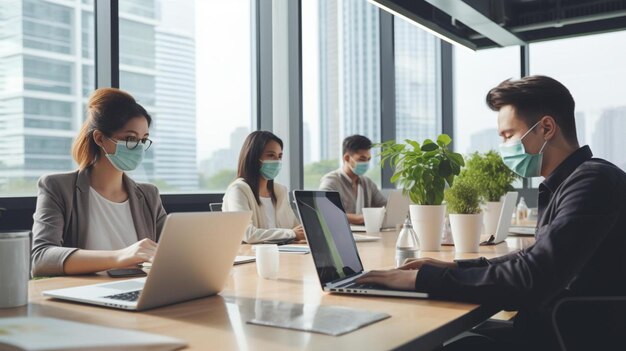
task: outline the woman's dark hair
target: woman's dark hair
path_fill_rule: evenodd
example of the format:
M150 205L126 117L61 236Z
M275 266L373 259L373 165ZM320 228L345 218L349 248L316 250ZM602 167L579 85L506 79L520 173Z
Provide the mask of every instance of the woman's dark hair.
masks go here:
M261 176L260 172L261 162L261 158L266 145L271 141L276 141L283 149L283 144L282 140L272 133L268 131L255 131L248 135L244 142L240 153L238 165L237 177L242 178L250 187L258 204L261 205L259 194L259 180ZM272 179L268 183L268 190L274 203L277 201L274 191L274 183Z
M96 163L101 152L100 148L96 143L93 137L94 130L98 130L110 138L116 132L123 128L128 121L134 118L144 116L150 126L152 119L145 109L135 101L131 95L121 90L113 88L101 88L94 91L90 97L87 107L87 116L73 144L72 151L72 155L81 170L89 167Z
M360 135L351 135L353 136L346 137L343 142L343 156L347 153L351 155L361 150L370 150L372 147L372 143L370 139L364 136Z
M499 111L503 106L510 105L515 109L517 117L523 120L529 127L535 124L544 116L548 115L553 117L567 140L571 142L577 142L575 119L575 102L568 89L555 79L545 76L536 75L522 78L518 80L506 80L490 90L486 97L487 106L494 111Z

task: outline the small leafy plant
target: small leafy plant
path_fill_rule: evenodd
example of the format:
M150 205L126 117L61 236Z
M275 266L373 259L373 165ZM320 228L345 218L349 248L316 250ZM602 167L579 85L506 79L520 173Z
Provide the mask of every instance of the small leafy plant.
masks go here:
M483 154L476 152L469 155L466 162L466 167L462 172L462 177L466 178L472 183L476 185L481 196L487 201L496 202L509 191L513 190L512 183L519 177L506 166L502 160L501 156L496 152L492 150Z
M480 203L480 195L479 190L476 185L470 179L461 177L456 180L453 186L445 191L445 196L448 212L451 214L477 214L481 212Z
M395 170L390 182L400 185L404 194L408 196L414 204L423 205L439 205L443 202L445 186L453 186L455 176L459 175L464 164L464 160L461 154L450 151L447 147L451 142L451 138L446 133L438 136L436 143L428 138L421 144L414 140L406 139L404 143L397 143L393 140L377 145L383 148L380 154L382 167L387 161Z

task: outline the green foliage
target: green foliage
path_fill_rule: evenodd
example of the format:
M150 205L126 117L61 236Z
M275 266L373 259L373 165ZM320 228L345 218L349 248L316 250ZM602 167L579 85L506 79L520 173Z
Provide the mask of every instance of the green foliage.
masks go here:
M236 170L232 169L222 169L208 178L200 177L200 181L201 185L204 189L220 191L224 191L228 186L232 182L236 179Z
M381 165L384 166L385 162L389 162L390 166L396 170L391 178L391 182L396 183L403 189L404 194L409 196L413 203L421 205L439 205L443 202L445 185L452 186L455 176L459 175L464 163L462 155L451 151L446 147L451 143L451 139L446 133L438 136L436 143L428 138L421 144L415 141L407 139L404 143L399 144L392 140L375 146L382 146L381 157Z
M480 205L480 195L479 190L475 184L470 179L462 177L459 177L452 187L446 190L445 195L447 209L450 214L477 214L481 212Z
M326 174L338 168L339 162L336 158L333 160L323 160L316 162L310 163L304 166L304 181L305 189L318 189L319 187L321 178Z
M513 190L512 183L519 177L506 166L502 160L501 156L496 152L492 150L483 154L476 152L468 156L466 163L466 167L462 173L462 177L466 178L476 185L485 201L499 201L501 197L509 191Z

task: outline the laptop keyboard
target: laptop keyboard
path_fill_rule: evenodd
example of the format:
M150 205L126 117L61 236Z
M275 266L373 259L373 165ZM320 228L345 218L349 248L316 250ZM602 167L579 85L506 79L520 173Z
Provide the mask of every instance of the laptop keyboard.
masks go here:
M377 284L366 284L352 283L342 287L340 288L351 289L360 289L379 290L395 290L393 289L387 288L386 286Z
M107 296L103 297L118 300L122 300L132 302L137 301L141 292L141 290L136 290L138 291L135 291L124 293Z

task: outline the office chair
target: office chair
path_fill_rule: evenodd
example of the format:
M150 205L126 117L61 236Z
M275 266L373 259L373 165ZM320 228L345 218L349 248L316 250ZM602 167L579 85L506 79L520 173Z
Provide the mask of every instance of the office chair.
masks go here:
M605 297L568 297L558 300L552 311L552 327L561 349L565 351L582 350L626 350L626 296L607 296Z
M211 212L221 212L222 210L222 203L211 203L209 204Z

